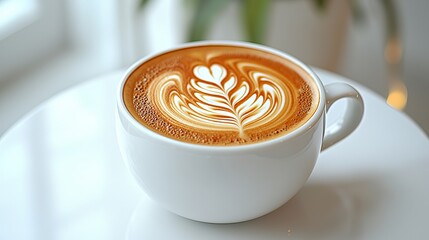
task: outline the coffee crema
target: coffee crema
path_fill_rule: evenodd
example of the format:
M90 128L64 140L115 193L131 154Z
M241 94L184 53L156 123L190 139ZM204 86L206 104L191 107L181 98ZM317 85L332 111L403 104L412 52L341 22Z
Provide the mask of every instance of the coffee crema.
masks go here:
M204 46L195 46L176 50L156 56L144 62L131 73L125 83L123 91L123 98L127 109L135 119L148 128L155 132L173 139L190 143L208 145L233 145L253 143L267 140L281 136L303 125L315 112L319 103L319 93L315 83L306 73L293 63L282 57L272 53L256 49L238 46L220 45L208 45Z

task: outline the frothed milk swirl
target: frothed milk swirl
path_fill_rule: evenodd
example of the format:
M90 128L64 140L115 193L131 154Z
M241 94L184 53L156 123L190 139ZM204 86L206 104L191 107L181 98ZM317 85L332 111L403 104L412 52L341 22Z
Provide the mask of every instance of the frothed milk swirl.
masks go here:
M251 143L268 140L287 133L300 126L313 115L319 103L318 91L314 83L297 66L285 59L272 53L250 48L224 45L211 45L185 48L162 54L143 63L130 75L125 84L123 95L126 106L135 119L148 128L162 135L178 140L195 144L216 145L234 145Z

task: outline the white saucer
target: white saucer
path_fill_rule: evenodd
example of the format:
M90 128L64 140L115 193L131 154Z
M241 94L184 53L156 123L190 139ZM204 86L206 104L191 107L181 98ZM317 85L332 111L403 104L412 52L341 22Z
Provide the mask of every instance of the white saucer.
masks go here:
M238 224L222 225L199 223L179 217L163 210L145 196L131 177L121 160L114 133L114 98L117 84L123 72L119 72L98 78L59 94L30 113L0 138L0 239L113 239L187 239L192 240L229 239L240 240L265 239L327 239L331 240L358 239L399 239L426 239L428 234L429 198L429 139L407 116L388 107L383 99L369 90L353 82L362 94L366 106L364 118L356 131L349 137L322 153L308 182L298 194L281 208L270 214L255 220ZM339 76L322 71L317 71L323 81L351 81ZM331 118L341 111L341 104L332 107Z

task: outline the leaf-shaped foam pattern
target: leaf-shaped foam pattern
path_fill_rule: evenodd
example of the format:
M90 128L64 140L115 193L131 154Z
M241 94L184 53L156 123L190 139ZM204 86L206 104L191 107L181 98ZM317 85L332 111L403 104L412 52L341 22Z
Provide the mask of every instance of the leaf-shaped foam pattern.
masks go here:
M292 98L291 88L270 70L256 64L236 62L232 63L238 73L230 70L226 67L219 64L206 65L198 65L193 68L193 77L188 81L183 81L180 72L172 73L172 72L159 76L160 80L154 83L151 90L156 96L155 104L168 119L179 125L185 125L201 129L213 131L237 131L244 139L246 130L258 128L268 128L272 126L278 126L291 106L289 102Z
M320 100L319 91L317 85L305 71L283 56L262 50L245 47L222 45L205 45L185 48L161 54L147 60L130 74L124 86L123 92L124 102L131 115L145 127L161 135L184 142L207 145L233 145L254 143L269 140L288 133L300 127L312 117L317 109Z

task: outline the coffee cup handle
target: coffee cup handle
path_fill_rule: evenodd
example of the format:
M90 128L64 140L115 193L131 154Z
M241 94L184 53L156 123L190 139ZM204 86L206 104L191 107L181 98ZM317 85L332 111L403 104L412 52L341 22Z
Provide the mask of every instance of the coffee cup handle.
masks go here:
M333 103L338 100L343 99L347 100L346 108L343 115L337 120L333 123L326 127L325 131L321 150L323 151L344 138L354 131L361 121L362 117L363 117L364 107L363 101L361 96L357 90L348 84L344 83L333 83L325 85L326 101L326 110L328 115L329 110Z

